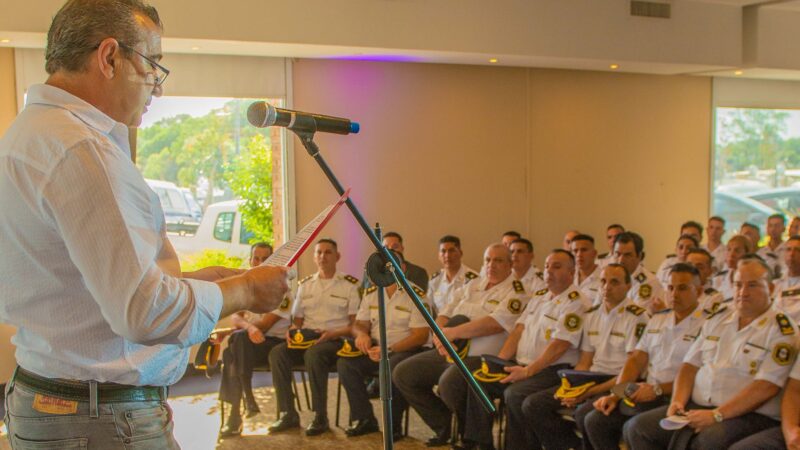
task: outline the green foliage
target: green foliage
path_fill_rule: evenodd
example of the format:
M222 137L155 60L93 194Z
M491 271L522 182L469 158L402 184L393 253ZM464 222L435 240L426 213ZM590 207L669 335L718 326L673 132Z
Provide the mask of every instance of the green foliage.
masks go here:
M185 272L193 271L210 266L222 266L232 268L242 268L244 263L243 258L228 256L224 250L206 250L187 256L181 260L181 270Z
M717 147L718 151L717 164L718 175L731 172L748 170L752 167L761 169L774 168L780 162L789 163L792 167L800 157L794 150L799 146L795 139L783 140L787 129L787 121L790 116L789 112L778 110L736 108L722 110L718 124L719 129Z
M239 158L226 169L226 179L234 194L245 201L239 208L246 228L253 234L249 243L253 243L258 241L273 242L272 187L272 176L271 143L262 135L255 135L248 140Z

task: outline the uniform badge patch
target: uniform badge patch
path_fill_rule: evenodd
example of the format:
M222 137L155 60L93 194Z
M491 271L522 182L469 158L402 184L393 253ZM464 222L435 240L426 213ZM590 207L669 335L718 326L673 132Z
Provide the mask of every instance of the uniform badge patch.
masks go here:
M519 314L520 313L522 308L521 301L518 299L510 299L508 303L508 309L511 313L515 314Z
M793 326L786 315L782 313L776 314L776 320L780 329L781 333L784 335L794 335L795 331Z
M640 298L644 299L648 299L651 296L652 292L652 287L648 284L644 284L640 285L638 293Z
M581 326L581 318L577 314L571 313L566 315L564 322L566 329L571 332L577 331Z
M778 343L774 348L772 353L772 357L774 361L778 364L782 366L786 366L790 364L794 358L794 354L795 350L790 344L784 343Z

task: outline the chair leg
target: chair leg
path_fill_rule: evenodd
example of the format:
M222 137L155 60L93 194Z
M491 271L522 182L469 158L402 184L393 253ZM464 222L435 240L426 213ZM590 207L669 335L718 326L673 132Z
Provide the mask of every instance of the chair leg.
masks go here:
M301 405L299 397L299 392L297 387L296 380L293 372L292 377L292 389L294 396L295 403L297 408L298 412L302 411Z
M305 371L301 371L301 377L307 406L309 410L312 410L311 402L306 379Z
M505 411L504 412L505 406L504 400L505 399L501 398L497 410L498 432L498 437L497 450L504 450L504 441L503 436L504 432L504 428L506 424Z
M341 394L341 381L340 381L337 376L337 398L336 403L335 426L339 428L340 416Z
M404 426L403 435L407 437L408 436L410 419L411 410L410 406L406 406L406 408L404 412L405 417L404 418Z
M221 418L220 427L220 431L224 427L225 417L225 402L221 400L219 400Z

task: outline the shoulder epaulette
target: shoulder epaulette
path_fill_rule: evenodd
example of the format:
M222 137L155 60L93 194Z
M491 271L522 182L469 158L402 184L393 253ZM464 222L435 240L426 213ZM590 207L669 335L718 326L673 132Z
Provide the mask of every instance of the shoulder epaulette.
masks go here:
M672 311L672 309L668 308L654 313L654 315L663 314L664 314L668 313Z
M543 272L536 272L536 276L541 279L543 280Z
M314 275L310 275L298 281L298 284L302 284L310 280L313 276Z
M666 258L673 258L677 256L677 255L673 253L674 254L670 254L666 255L665 259Z
M414 291L419 297L420 298L424 298L426 294L422 289L414 285L412 285L412 288Z
M640 282L644 282L647 278L647 276L642 272L643 273L639 273L639 275L637 275L635 279Z
M766 256L770 257L774 259L777 259L778 257L775 253L769 252L768 253L767 251Z
M786 290L781 292L781 295L784 296L795 296L800 295L800 289L794 289L790 290Z
M468 281L471 280L478 278L480 276L476 273L470 271L465 273L465 277Z
M639 316L645 312L646 310L636 305L630 305L625 308L625 310L637 316Z
M705 289L704 293L708 295L711 295L718 292L717 290L712 287L708 287L710 288Z
M364 291L365 294L371 294L371 293L376 291L378 286L374 285L372 286L371 286Z
M723 307L718 307L716 310L712 310L707 318L707 320L712 318L727 310L727 306Z
M590 313L595 311L599 309L601 307L602 303L599 303L589 308L586 312L586 313Z
M599 255L596 257L599 259L604 259L610 254L608 253L603 253Z
M792 335L795 333L794 326L790 322L787 316L782 313L778 313L775 317L781 332L784 335Z
M548 289L546 287L535 292L534 294L538 296L545 295L548 291Z
M433 280L438 277L441 273L441 271L436 271L438 272L434 272L431 276L430 279Z
M716 273L715 276L722 276L728 273L728 269L724 269L726 270L722 270Z
M514 280L512 284L515 291L515 292L520 293L524 293L525 291L524 287L521 281L517 280Z
M353 284L358 284L359 282L360 281L356 278L350 275L346 275L345 274L344 279L352 283Z
M573 291L568 294L568 298L571 300L574 300L580 297L580 293L577 291Z

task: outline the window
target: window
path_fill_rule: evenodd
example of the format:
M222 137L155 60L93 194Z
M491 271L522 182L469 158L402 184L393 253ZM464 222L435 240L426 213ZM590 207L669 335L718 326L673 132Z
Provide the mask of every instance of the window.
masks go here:
M800 111L779 109L733 108L719 107L716 112L715 167L713 187L713 213L726 219L726 228L729 236L738 231L743 222L749 222L760 227L764 237L767 216L780 212L789 219L800 214Z
M221 241L228 242L232 241L233 225L235 217L235 213L231 212L226 212L218 214L214 230L214 238Z

